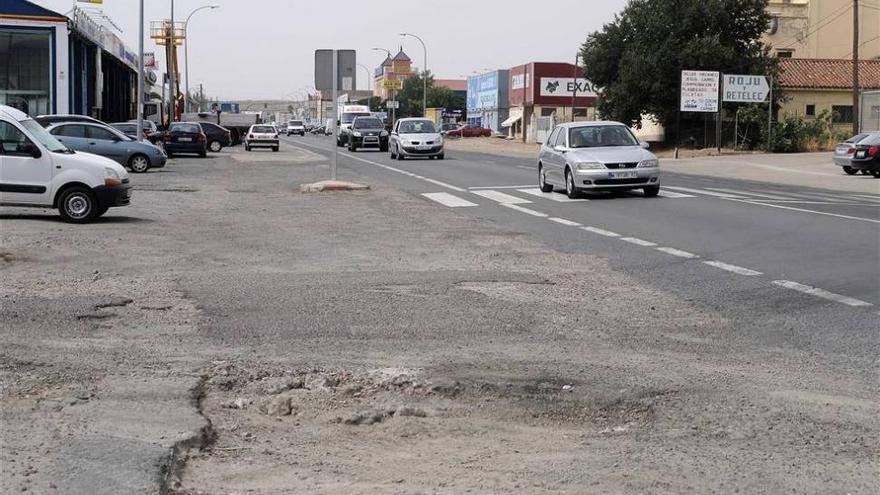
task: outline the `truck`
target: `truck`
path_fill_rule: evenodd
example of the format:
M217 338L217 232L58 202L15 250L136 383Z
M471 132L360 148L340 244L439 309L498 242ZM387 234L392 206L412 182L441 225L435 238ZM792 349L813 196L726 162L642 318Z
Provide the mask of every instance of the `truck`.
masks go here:
M357 116L372 116L370 108L364 105L340 105L338 111L337 122L339 129L336 138L336 142L337 146L344 146L347 144L352 122Z
M187 122L208 122L217 124L231 131L232 145L237 145L243 143L244 137L252 125L263 123L260 117L259 113L215 113L201 112L182 114L181 121Z

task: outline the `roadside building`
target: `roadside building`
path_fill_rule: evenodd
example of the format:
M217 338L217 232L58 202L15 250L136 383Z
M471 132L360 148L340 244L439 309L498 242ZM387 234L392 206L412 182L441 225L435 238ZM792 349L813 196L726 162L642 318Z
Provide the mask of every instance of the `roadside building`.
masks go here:
M508 119L509 105L510 70L497 70L469 77L467 81L467 121L470 126L487 128L495 132L502 132L502 124Z
M853 45L853 0L769 0L767 9L772 17L770 28L764 37L764 41L770 44L778 58L851 58ZM860 5L859 13L860 57L864 59L880 59L880 10L875 2L862 1Z
M79 8L74 7L67 16L44 8L25 0L4 0L0 6L0 103L20 109L31 115L54 113L74 113L88 115L107 121L126 120L135 116L136 78L136 55L125 47L121 40L104 25Z
M837 59L779 59L779 85L786 98L781 104L780 114L784 116L789 115L800 116L806 119L814 119L824 111L831 112L834 125L843 129L851 127L853 122L852 75L852 61ZM880 90L880 60L864 60L859 63L860 87L862 91ZM867 118L871 118L869 107ZM880 107L875 110L880 113Z
M393 57L386 57L382 64L374 70L374 86L373 94L383 99L389 99L393 90L384 88L386 80L401 81L407 79L415 74L410 57L401 48L398 53Z
M467 97L467 79L434 79L434 87L445 88L451 90L455 94L463 98Z
M567 63L533 62L511 68L509 72L509 116L502 124L509 134L527 142L539 142L555 123L573 121L594 120L596 115L597 94L593 84L582 77L583 68Z

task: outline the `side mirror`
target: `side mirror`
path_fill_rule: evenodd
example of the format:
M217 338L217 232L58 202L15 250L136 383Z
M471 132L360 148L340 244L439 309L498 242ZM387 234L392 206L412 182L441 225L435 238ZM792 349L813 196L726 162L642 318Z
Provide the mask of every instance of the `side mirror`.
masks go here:
M565 153L567 150L567 148L561 145L556 145L552 148L556 151L561 153Z
M24 143L19 146L19 152L25 155L29 155L33 158L41 158L42 154L38 147L31 143Z
M650 148L650 144L648 142L644 141L640 141L639 144L642 147L640 148L646 149L646 150Z

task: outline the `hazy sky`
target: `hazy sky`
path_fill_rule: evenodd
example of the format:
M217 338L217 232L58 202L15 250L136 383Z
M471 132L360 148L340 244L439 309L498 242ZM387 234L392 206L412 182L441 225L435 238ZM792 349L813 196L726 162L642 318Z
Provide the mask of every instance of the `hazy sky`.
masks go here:
M207 94L224 99L281 98L313 83L314 50L320 48L356 49L359 62L373 70L386 55L370 50L373 46L396 50L401 43L418 68L424 65L421 45L412 38L401 39L397 33L407 31L420 35L427 45L429 69L439 78L455 78L486 69L502 69L530 61L573 61L578 47L587 34L599 28L623 8L626 0L340 0L333 1L270 0L175 0L175 19L183 20L194 8L213 3L220 5L219 9L201 11L193 16L189 27L190 87L203 83ZM103 10L123 31L120 35L133 51L137 49L137 0L104 0ZM169 17L171 0L145 0L145 17L147 22ZM36 3L62 13L70 10L73 0L31 0ZM358 89L367 89L366 72L358 69ZM165 56L147 39L144 51L156 51L161 65Z

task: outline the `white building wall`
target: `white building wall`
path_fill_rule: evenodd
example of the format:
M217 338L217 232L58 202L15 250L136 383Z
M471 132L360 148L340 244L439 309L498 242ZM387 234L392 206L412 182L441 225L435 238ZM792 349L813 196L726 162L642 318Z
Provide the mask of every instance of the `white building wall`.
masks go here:
M69 69L70 64L69 53L68 27L66 22L55 22L32 20L8 19L0 19L0 26L9 26L25 28L53 28L55 42L52 63L55 72L51 80L51 87L50 92L55 96L52 100L54 107L54 113L64 114L70 112Z

